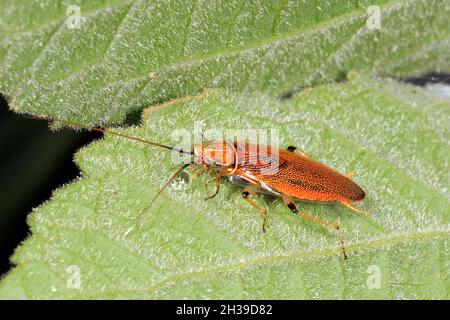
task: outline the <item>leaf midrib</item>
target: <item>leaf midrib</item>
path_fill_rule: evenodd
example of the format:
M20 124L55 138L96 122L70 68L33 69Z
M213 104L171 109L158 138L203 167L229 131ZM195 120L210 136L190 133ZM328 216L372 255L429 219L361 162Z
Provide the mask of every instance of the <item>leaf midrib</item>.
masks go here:
M189 58L184 57L171 63L159 66L154 69L148 70L145 73L119 80L106 83L101 87L112 86L119 84L125 84L145 79L150 73L155 71L164 72L185 65L191 65L196 64L217 58L217 56L229 55L230 56L243 52L265 47L273 43L288 41L294 38L312 33L318 32L322 29L339 26L348 19L357 19L365 15L362 9L350 11L344 14L336 16L331 19L312 25L302 28L293 30L274 36L266 37L262 40L249 43L244 47L226 48L201 55L195 55ZM49 86L54 84L63 82L74 77L86 70L102 66L107 64L106 58L109 52L106 50L103 57L96 63L88 65L72 73L66 77L54 80L45 84ZM395 8L413 0L404 0L398 1L392 0L379 7L388 10L390 7ZM127 16L129 12L135 6L136 2L131 4L129 11L123 16ZM109 49L117 37L117 32L108 47ZM117 5L117 8L124 7L130 3ZM47 24L49 25L58 22L58 19ZM41 50L46 51L45 47Z
M283 255L259 256L250 259L211 268L205 268L201 267L195 270L169 274L149 288L132 288L120 290L108 291L101 292L101 297L110 296L114 297L125 294L142 293L146 293L150 296L156 294L159 290L169 286L175 282L200 277L209 277L216 274L236 271L243 271L249 268L267 264L269 263L276 264L299 261L307 261L319 259L327 257L336 256L339 250L339 246L326 246L319 249L308 251L298 251ZM346 245L347 252L357 251L359 252L374 249L378 249L384 245L394 245L412 241L431 240L439 240L448 239L450 235L450 229L440 229L415 232L394 234L389 237L381 238L376 238L368 241L364 241ZM98 296L86 294L82 295L86 297L98 298ZM353 259L350 255L349 259Z
M196 270L177 273L164 276L162 280L157 282L149 288L137 289L127 289L116 291L112 291L102 292L102 295L118 296L116 294L137 293L146 292L150 295L167 286L176 281L190 279L196 277L205 277L226 272L241 271L252 267L271 263L275 264L296 261L302 261L318 259L331 256L335 256L339 249L338 245L333 246L324 246L319 249L300 251L295 251L285 254L261 256L253 256L247 260L222 265L211 268L205 268L201 267ZM447 239L450 235L450 228L442 228L423 231L404 232L396 234L392 233L387 237L374 237L372 240L351 242L345 245L347 252L377 249L385 245L393 245L410 241L416 241L432 239ZM215 229L218 230L233 242L241 247L241 245L235 238L229 238L225 231L219 228L203 214L195 208L186 206L184 203L176 203L194 212L201 217L209 224L212 224ZM148 263L147 259L138 255L118 242L104 234L103 237L106 241L109 241L125 250L126 254L131 254L136 258L143 261L144 263ZM65 226L59 228L72 232L80 232L75 226ZM87 231L90 230L97 233L97 229L88 228L83 229ZM124 177L127 179L135 180L130 177ZM165 194L163 198L170 199ZM91 177L84 179L92 179L92 175ZM26 262L31 262L34 260L29 260Z

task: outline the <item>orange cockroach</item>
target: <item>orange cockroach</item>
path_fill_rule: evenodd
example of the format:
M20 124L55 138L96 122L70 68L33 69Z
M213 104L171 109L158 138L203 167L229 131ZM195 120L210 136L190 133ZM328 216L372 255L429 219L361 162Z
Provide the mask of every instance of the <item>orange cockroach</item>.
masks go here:
M294 203L295 200L306 200L320 202L337 202L358 213L367 214L353 207L353 203L361 201L365 198L365 192L354 182L350 179L350 175L345 176L325 165L312 159L300 150L291 146L284 149L237 141L214 141L201 144L195 144L192 151L176 148L105 129L87 126L70 121L51 119L69 125L119 136L192 156L191 163L183 164L168 180L153 199L147 209L161 193L186 167L196 164L201 166L194 176L205 170L215 172L216 189L214 194L205 199L211 199L219 193L221 177L226 177L233 183L243 187L241 197L258 210L263 215L263 223L262 228L265 233L267 222L267 210L252 200L250 196L255 193L266 194L280 198L292 212L302 217L332 229L339 230L340 226L317 218L299 210ZM339 238L344 258L346 257L343 241ZM131 231L131 227L127 232Z

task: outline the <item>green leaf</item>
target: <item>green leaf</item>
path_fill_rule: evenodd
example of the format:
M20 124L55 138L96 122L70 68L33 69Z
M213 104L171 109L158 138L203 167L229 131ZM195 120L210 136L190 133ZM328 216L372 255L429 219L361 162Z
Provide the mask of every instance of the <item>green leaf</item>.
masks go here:
M106 124L118 123L131 119L147 106L197 92L204 87L217 87L235 89L242 92L263 91L275 97L312 84L340 79L351 69L384 76L408 76L430 71L449 71L450 47L449 3L443 0L298 1L286 1L275 4L271 1L250 2L246 1L207 2L185 1L89 1L73 0L70 4L79 6L83 18L79 29L70 29L67 24L76 18L66 15L67 1L27 1L5 0L0 3L2 18L0 22L0 91L9 97L11 107L17 111L47 116L54 115L89 124L99 123ZM378 5L381 11L381 30L373 30L366 27L368 5Z
M349 256L348 260L341 259L336 235L327 229L292 214L278 198L264 197L255 200L270 210L269 227L265 234L261 232L261 219L257 211L240 198L240 188L224 180L218 197L205 202L204 197L214 191L213 175L204 173L181 191L171 185L145 214L142 225L126 236L123 232L131 226L175 168L168 151L110 135L80 151L76 159L83 171L83 177L56 191L51 200L32 213L29 219L33 235L18 249L13 260L18 266L3 279L0 286L0 298L220 298L421 298L446 299L449 292L449 170L449 133L436 123L441 120L436 114L449 116L450 104L425 89L417 89L390 81L383 82L355 75L351 82L321 86L281 102L260 94L238 95L225 91L218 91L165 104L146 112L144 118L145 126L115 130L139 137L173 145L172 133L177 129L192 130L196 121L201 119L203 128L238 129L278 129L282 146L294 145L341 172L355 171L354 179L368 194L361 208L371 213L370 219L360 216L341 206L299 202L297 206L310 214L341 225ZM73 282L79 269L80 289L73 289Z

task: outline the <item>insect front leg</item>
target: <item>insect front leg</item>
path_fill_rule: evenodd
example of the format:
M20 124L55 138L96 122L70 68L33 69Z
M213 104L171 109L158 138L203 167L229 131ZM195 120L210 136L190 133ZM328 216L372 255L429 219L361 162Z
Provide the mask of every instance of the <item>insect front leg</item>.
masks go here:
M328 228L336 230L338 235L338 240L341 246L341 248L342 254L344 259L347 259L347 257L345 249L344 242L341 237L340 232L340 227L339 225L322 220L302 211L298 210L296 206L290 198L283 198L284 202L293 213L301 217L311 221L322 225Z
M267 209L261 206L248 197L255 192L254 191L247 188L244 188L241 194L244 200L245 200L254 207L261 213L263 219L262 230L264 232L266 232L266 228L268 225L268 214Z
M202 166L196 170L194 166L193 167L192 165L191 170L195 171L191 174L192 180L195 180L198 176L199 175L203 173L207 169L203 166Z
M216 190L214 194L205 198L205 201L213 198L219 193L220 187L220 181L221 175L219 171L218 172L217 170L215 179L216 185Z

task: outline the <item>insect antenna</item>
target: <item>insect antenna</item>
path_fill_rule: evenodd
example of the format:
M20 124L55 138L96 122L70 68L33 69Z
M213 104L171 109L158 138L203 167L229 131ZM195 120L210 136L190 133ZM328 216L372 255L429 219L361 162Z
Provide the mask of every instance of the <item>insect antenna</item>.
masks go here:
M146 144L163 148L176 152L181 154L194 155L193 151L184 150L182 149L169 146L151 141L144 139L132 136L107 129L99 127L90 126L79 123L73 121L58 119L58 118L35 116L27 116L33 118L35 118L43 120L56 122L60 122L67 125L84 129L91 131L95 131L100 132L106 134L110 134L141 142Z
M158 143L140 138L121 133L107 129L96 127L86 125L72 121L49 117L36 116L32 116L28 115L29 118L35 118L48 121L60 122L67 125L84 129L91 131L95 131L100 132L106 134L110 134L122 137L150 145L159 147L183 154L194 156L194 152L192 151L183 150L182 148L177 148ZM153 198L148 206L144 208L136 218L136 223L125 231L124 236L126 236L132 232L136 226L141 224L144 214L153 204L160 195L167 187L171 182L175 180L184 169L194 163L194 160L191 160L191 162L183 165L173 173L165 184L161 188L158 192Z
M146 211L150 208L161 194L170 184L170 183L174 181L184 169L192 164L193 163L188 163L184 164L176 170L164 184L150 202L149 205L144 208L136 218L136 221L134 225L129 228L124 232L124 236L128 235L133 231L136 226L140 226L142 224L144 215Z

